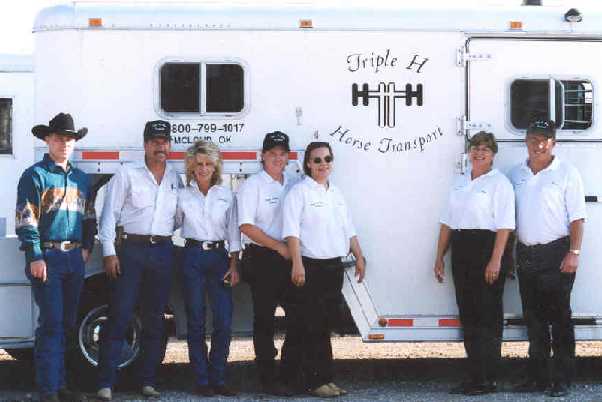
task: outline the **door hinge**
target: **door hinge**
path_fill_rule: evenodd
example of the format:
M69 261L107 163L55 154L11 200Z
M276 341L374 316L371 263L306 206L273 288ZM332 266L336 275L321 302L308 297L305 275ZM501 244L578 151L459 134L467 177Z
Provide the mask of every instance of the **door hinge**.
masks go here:
M491 124L486 122L470 121L466 119L466 116L462 116L457 119L457 135L465 135L469 131L473 131L477 130L479 131L488 130L491 128Z
M489 60L492 58L492 55L488 53L474 53L468 52L463 48L459 48L457 51L457 65L461 67L466 67L467 62Z

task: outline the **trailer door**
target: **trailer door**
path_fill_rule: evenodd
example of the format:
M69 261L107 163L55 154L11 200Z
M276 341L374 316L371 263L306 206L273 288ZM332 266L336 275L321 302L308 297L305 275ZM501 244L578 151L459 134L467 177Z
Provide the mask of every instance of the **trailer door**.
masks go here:
M588 214L579 270L574 288L572 302L574 315L578 317L602 317L602 294L599 290L599 285L602 281L602 249L599 245L602 238L602 209L598 203L602 198L602 170L599 166L599 160L602 150L602 131L599 122L600 75L602 71L602 43L595 41L555 40L531 40L478 38L469 40L464 56L467 66L468 77L466 118L469 122L467 134L471 135L482 129L493 132L499 140L500 150L495 160L495 165L504 172L526 159L527 155L524 139L526 128L530 121L543 118L555 120L558 128L555 154L560 158L568 161L577 167L583 178L585 188ZM520 298L518 294L516 281L508 281L505 296L505 311L507 315L521 315ZM600 338L593 327L586 332L581 332L581 337Z

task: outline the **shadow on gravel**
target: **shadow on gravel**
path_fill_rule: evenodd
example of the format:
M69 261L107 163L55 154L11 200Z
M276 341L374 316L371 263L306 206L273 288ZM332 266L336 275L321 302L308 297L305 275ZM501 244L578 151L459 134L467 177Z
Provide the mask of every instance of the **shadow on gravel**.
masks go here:
M405 381L424 383L451 383L461 380L464 372L464 359L363 359L361 360L335 360L335 369L337 380L344 384L353 384L353 388L370 388L377 382ZM33 380L33 368L31 363L11 360L0 361L0 391L32 391L34 387ZM159 388L164 390L185 391L192 390L192 377L188 364L178 363L176 364L163 364L159 374ZM242 392L258 392L253 362L237 362L229 365L228 379L231 385ZM597 383L602 376L602 357L577 358L577 371L576 382L590 382ZM525 363L525 359L503 359L501 367L500 382L507 385L521 381ZM76 383L76 388L89 392L95 391L95 378L83 378L77 373L70 372L69 381ZM115 392L124 392L137 391L138 387L134 379L131 375L120 375L119 384L115 387Z

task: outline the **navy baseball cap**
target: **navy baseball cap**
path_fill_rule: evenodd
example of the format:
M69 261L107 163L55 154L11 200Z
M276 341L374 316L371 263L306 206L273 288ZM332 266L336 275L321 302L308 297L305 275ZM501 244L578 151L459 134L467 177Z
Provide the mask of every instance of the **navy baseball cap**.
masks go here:
M531 134L536 135L542 135L549 139L556 139L556 131L555 122L550 120L537 120L530 123L527 129L526 136Z
M144 140L145 142L151 139L156 138L164 138L171 141L170 131L171 131L170 123L166 121L160 120L156 120L154 121L148 121L145 126L144 133Z
M264 138L263 145L263 152L267 151L277 146L282 146L287 152L290 151L289 141L289 137L284 133L280 131L275 131L266 134Z

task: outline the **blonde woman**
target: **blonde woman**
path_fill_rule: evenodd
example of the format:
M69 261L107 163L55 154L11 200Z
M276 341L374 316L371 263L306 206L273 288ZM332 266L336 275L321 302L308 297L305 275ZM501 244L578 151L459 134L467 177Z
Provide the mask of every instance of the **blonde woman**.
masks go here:
M225 369L231 337L231 327L233 303L231 287L237 285L239 278L236 263L240 246L240 237L235 216L234 197L230 189L221 185L222 168L223 164L218 146L213 143L202 140L197 142L188 149L186 157L186 186L178 195L176 219L181 228L181 236L186 239L182 269L184 294L187 311L187 336L189 357L195 378L195 394L203 396L221 395L233 397L237 393L225 385ZM208 355L205 339L205 303L207 296L212 310L213 324L213 332L211 338L211 351Z

